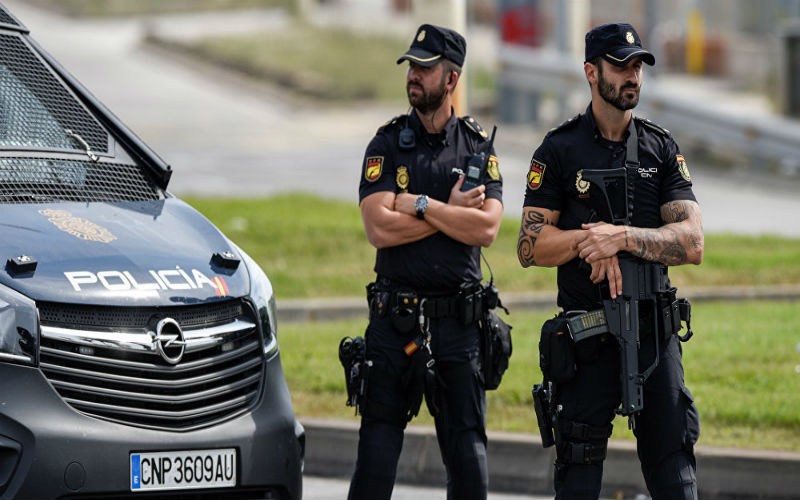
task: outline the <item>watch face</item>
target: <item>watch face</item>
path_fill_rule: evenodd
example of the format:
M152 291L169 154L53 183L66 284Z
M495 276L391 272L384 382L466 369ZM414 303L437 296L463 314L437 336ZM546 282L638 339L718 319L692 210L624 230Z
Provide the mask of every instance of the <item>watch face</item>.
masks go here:
M424 195L420 195L415 202L415 207L418 217L422 217L426 210L428 206L428 198Z

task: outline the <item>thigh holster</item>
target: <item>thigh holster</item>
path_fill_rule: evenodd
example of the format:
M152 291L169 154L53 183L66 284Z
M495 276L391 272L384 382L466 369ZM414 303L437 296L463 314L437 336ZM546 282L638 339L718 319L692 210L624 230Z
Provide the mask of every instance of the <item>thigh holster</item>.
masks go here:
M607 444L613 428L611 424L604 426L595 426L571 421L558 417L556 428L556 455L558 463L567 464L571 463L582 464L591 464L603 462L607 454Z

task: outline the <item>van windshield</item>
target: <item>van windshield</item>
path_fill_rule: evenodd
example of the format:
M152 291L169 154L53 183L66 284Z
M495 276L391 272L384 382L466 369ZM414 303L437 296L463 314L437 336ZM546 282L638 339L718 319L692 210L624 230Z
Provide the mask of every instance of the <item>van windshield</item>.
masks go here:
M107 153L109 148L108 134L92 115L23 41L15 35L0 35L0 105L0 148L7 149L85 152L89 149L94 152Z

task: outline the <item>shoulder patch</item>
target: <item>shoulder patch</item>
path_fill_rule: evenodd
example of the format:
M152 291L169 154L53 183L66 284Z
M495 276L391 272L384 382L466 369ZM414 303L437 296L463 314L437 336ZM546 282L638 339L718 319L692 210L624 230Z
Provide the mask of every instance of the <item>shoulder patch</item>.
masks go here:
M635 117L635 119L643 125L656 132L662 135L667 136L671 135L668 130L657 125L648 119L647 118Z
M529 190L537 190L541 186L546 169L546 164L533 158L532 158L527 176L527 185Z
M474 118L470 116L464 116L459 118L467 127L478 135L484 140L488 140L488 134Z
M557 126L551 129L547 132L546 137L560 131L567 130L578 124L578 118L582 115L578 114L580 115L576 115Z
M688 166L685 159L683 155L679 154L675 156L678 167L679 172L683 179L688 182L691 182L691 175L689 171Z
M375 182L382 176L383 168L384 156L372 156L366 158L365 163L364 176L366 181L371 182Z

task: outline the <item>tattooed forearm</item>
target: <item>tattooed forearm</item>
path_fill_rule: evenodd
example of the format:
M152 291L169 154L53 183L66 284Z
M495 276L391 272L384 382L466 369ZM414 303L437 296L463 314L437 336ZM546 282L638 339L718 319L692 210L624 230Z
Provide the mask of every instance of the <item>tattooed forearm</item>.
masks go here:
M689 217L689 209L684 202L671 202L664 205L661 210L664 221L668 223L676 223L686 221Z
M704 242L701 219L699 208L695 202L679 200L667 203L661 208L661 215L666 225L659 228L650 229L629 227L625 240L632 243L629 248L634 248L630 253L647 260L659 262L668 265L678 265L691 262L698 263L702 256Z
M524 212L519 235L517 248L518 258L523 267L534 266L536 265L534 254L534 247L538 237L544 226L551 223L543 213L533 210Z

